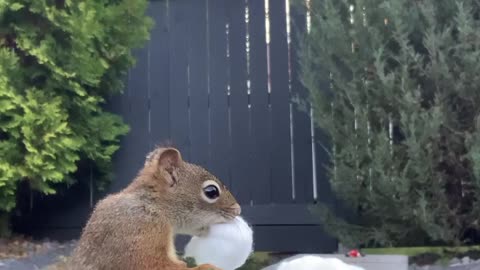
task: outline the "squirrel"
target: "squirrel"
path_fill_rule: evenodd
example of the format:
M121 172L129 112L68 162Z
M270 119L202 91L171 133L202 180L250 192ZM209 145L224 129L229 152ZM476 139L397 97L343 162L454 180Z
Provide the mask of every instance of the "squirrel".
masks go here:
M158 147L146 157L144 166L133 181L124 189L118 193L109 195L97 203L83 231L76 248L73 252L68 264L68 270L105 270L109 269L126 270L221 270L211 264L204 264L189 269L186 264L177 257L174 245L174 235L179 234L198 236L207 236L210 225L228 222L241 214L241 208L235 198L222 182L205 169L197 165L184 161L178 149L171 147Z

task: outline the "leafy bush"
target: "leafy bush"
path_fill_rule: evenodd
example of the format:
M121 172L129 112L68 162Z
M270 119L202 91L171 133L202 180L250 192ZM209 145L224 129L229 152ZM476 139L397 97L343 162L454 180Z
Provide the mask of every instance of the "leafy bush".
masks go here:
M330 231L344 242L351 244L380 245L410 245L439 243L456 244L476 241L479 230L480 203L480 96L480 2L473 0L427 0L421 1L399 0L311 0L311 32L305 36L301 52L302 80L310 92L317 125L324 130L331 140L331 152L330 181L334 190L358 215L356 221L341 220L326 207L321 212Z
M142 46L148 38L152 20L144 15L148 0L85 0L81 1L61 0L5 0L0 3L0 211L8 212L15 207L16 189L20 181L27 181L32 189L48 194L55 193L54 183L73 183L72 173L76 171L78 162L83 161L91 163L99 173L97 183L100 188L111 178L111 156L117 150L120 136L128 133L128 128L119 116L105 111L102 106L111 95L119 94L123 87L122 81L129 67L135 64L130 49Z
M265 253L253 253L247 260L244 265L243 265L239 268L236 270L257 270L262 269L272 264L272 261L269 255ZM197 266L197 265L194 258L188 257L187 258L183 258L183 262L184 260L186 262L188 267L193 267Z

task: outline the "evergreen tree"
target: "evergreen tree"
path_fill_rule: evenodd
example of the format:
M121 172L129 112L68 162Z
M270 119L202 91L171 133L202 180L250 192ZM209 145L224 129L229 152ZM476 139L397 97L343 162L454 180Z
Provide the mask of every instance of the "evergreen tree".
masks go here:
M347 222L335 215L326 206L320 209L328 229L346 244L383 245L407 245L440 243L455 244L472 241L479 230L480 204L480 1L473 0L311 0L308 8L311 16L311 29L304 37L301 48L302 81L309 90L317 124L329 136L331 143L330 181L334 190L357 214L356 220Z
M111 95L119 94L123 87L122 81L128 69L135 62L130 52L132 48L142 46L148 38L152 20L144 15L148 0L85 0L81 1L61 0L0 0L0 212L4 215L15 207L16 189L21 181L28 181L31 188L46 194L55 193L55 183L73 183L72 173L76 171L80 161L90 162L98 173L98 186L102 187L111 176L111 156L118 148L119 137L129 131L120 117L104 110L102 106Z

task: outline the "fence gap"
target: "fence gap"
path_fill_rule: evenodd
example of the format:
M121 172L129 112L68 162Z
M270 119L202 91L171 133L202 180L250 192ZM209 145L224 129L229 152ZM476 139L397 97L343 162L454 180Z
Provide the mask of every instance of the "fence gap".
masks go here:
M229 150L232 154L234 150L233 147L232 123L231 98L231 85L232 81L231 62L230 46L231 38L231 34L229 18L227 15L226 31L227 37L227 57L228 61L227 72L227 96L228 114L228 118ZM233 187L233 172L234 160L232 156L229 160L229 172L230 187Z
M312 105L308 104L309 108L307 108L309 113L310 123L310 140L311 146L312 168L312 194L314 202L316 202L318 198L317 183L317 168L316 145L315 123L314 114L314 109ZM311 0L305 0L306 8L306 27L307 33L310 33L312 25L311 2ZM335 164L334 169L335 171Z
M296 199L296 188L295 165L295 156L294 135L295 137L294 130L293 107L292 96L292 62L291 27L291 21L290 0L285 0L286 16L286 29L287 37L288 59L288 87L290 99L289 106L290 133L290 155L291 177L291 184L292 200L295 201Z

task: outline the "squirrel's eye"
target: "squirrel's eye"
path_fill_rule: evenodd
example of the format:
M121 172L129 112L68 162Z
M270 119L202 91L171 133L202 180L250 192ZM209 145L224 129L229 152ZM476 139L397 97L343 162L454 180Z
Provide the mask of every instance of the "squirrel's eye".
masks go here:
M222 191L221 191L218 183L212 180L206 180L202 185L202 189L201 193L203 200L204 200L208 203L214 203L218 200L220 196Z
M219 191L217 187L213 185L210 185L204 188L204 193L207 198L212 200L217 199L220 195Z

